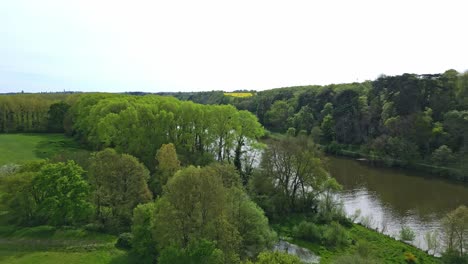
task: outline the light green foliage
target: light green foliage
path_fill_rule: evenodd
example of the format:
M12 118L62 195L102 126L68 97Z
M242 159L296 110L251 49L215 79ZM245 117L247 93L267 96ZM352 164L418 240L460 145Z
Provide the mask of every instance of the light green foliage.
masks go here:
M446 215L446 216L443 220L444 236L444 240L447 252L456 252L460 256L466 255L468 251L468 209L466 206L462 205Z
M154 223L153 236L160 251L172 246L184 249L195 241L206 240L215 242L217 248L223 252L223 262L228 263L238 262L239 256L245 257L247 251L258 252L274 241L275 235L269 229L267 219L262 212L245 194L239 187L239 176L231 173L229 174L238 180L228 180L226 176L221 177L219 172L225 170L217 166L201 168L196 168L192 166L179 171L169 181L165 187L162 197L156 201L156 211Z
M173 176L180 168L180 162L178 159L175 147L172 143L167 144L163 144L156 154L156 158L157 164L156 171L155 175L151 181L152 190L154 194L161 194L162 190L162 186L166 184L169 178Z
M36 201L34 197L34 189L32 183L34 178L41 167L45 165L45 161L35 161L24 165L15 173L7 175L3 175L0 179L0 188L3 195L1 196L2 204L16 223L21 224L30 224L38 221L36 212L37 208Z
M71 138L67 138L59 134L0 134L0 167L4 165L13 163L16 164L20 164L28 161L49 158L64 151L77 151L78 145Z
M204 240L196 241L189 244L189 245L186 249L182 249L177 247L169 247L165 249L161 252L161 256L157 259L159 264L219 264L226 263L222 260L224 259L223 252L215 247L214 243Z
M106 149L92 155L89 176L89 180L92 187L94 204L96 208L96 217L110 230L115 231L129 228L133 209L140 203L151 201L151 194L148 188L147 183L149 176L149 171L133 156L126 154L118 154L114 149Z
M443 166L447 166L455 160L455 158L452 151L448 146L444 145L442 145L433 152L431 157L432 161L435 165Z
M253 264L302 264L301 260L297 257L286 253L278 252L270 252L266 251L268 252L263 252L258 255L257 261L252 263ZM248 261L246 264L249 263Z
M77 165L71 160L66 163L56 163L48 164L43 161L38 161L25 164L20 168L18 172L8 176L2 177L2 200L13 219L19 224L39 224L62 225L70 225L84 222L89 216L91 212L91 205L88 201L89 189L88 183L82 177L84 172L82 168Z
M409 242L414 240L415 238L415 233L410 227L406 226L402 226L400 230L400 239L404 241L408 241Z
M35 193L34 196L37 207L37 213L39 218L43 219L44 223L48 223L54 225L67 225L79 223L87 220L91 213L91 205L88 201L89 187L88 183L81 177L85 171L71 160L65 163L48 164L42 167L32 182L33 189Z
M164 144L173 143L180 155L183 163L192 163L206 165L215 157L220 161L232 162L232 154L236 146L236 140L243 138L253 138L264 133L263 130L252 114L239 112L235 107L228 105L212 105L206 106L195 104L191 102L182 102L170 97L152 96L136 97L138 96L93 94L89 94L80 96L70 109L70 118L75 121L72 132L95 148L113 147L120 152L128 153L137 157L150 168L156 167L154 158L157 150Z

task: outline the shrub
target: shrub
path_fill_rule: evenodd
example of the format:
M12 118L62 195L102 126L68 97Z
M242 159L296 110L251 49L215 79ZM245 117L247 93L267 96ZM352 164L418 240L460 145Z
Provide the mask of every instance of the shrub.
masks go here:
M408 263L416 263L417 259L415 255L410 252L406 252L404 255L405 261Z
M299 225L295 226L293 230L293 236L296 238L305 240L311 242L318 242L320 241L322 237L320 227L319 227L313 223L308 222L306 221L302 221Z
M415 233L411 228L406 226L402 226L401 230L400 231L400 237L402 241L413 241L415 238Z
M121 234L120 234L116 243L115 246L116 247L120 249L130 249L132 248L131 243L133 236L131 233L123 233Z
M343 226L336 222L332 222L329 226L327 226L324 232L323 237L323 242L327 245L333 247L339 247L346 246L348 243L348 236L347 232Z

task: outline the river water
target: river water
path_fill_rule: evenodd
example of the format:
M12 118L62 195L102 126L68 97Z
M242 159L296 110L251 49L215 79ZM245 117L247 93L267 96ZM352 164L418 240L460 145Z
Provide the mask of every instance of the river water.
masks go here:
M364 162L351 159L333 157L329 157L328 165L332 176L343 186L343 190L340 194L346 213L351 216L359 209L361 213L356 222L363 222L371 227L398 239L401 226L407 226L415 231L416 237L412 244L423 249L428 249L424 239L424 234L428 232L441 231L441 220L446 214L460 205L468 205L468 186L461 183L447 181L426 175L421 175L414 172L404 170L374 167Z

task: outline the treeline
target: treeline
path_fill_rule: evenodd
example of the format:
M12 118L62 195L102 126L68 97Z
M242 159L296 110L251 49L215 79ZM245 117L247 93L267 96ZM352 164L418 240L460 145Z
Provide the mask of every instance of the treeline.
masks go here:
M248 110L255 113L261 123L269 130L274 132L310 135L317 142L325 146L329 152L351 155L360 155L392 165L415 167L449 175L462 180L468 181L467 171L468 149L468 73L461 74L454 70L449 70L441 74L405 74L398 76L382 76L375 80L358 83L318 86L307 86L282 88L258 92L254 96L246 98L226 98L213 102L214 95L207 96L201 93L197 95L192 94L187 98L178 94L173 95L182 99L188 99L198 102L223 103L227 100L239 109Z
M71 95L62 93L54 93L52 94L22 94L0 95L0 133L40 132L64 132L63 123L64 116L69 106L65 101Z
M88 94L80 96L67 113L65 120L69 120L73 125L65 128L67 133L74 136L94 149L100 149L111 146L120 152L128 153L137 157L149 168L155 168L154 156L163 143L173 143L181 156L183 164L208 164L214 159L220 162L234 163L239 170L248 169L241 165L249 162L242 162L247 158L246 147L254 146L253 141L263 135L264 131L254 115L247 111L239 111L231 105L202 105L191 102L183 102L171 97L166 97L150 95L146 96L135 96L108 94Z

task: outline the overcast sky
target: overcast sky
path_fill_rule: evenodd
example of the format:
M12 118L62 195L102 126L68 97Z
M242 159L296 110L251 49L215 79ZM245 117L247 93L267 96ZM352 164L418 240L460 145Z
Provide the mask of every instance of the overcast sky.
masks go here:
M468 2L463 0L419 1L415 0L369 1L357 0L289 1L220 1L193 0L189 1L126 1L0 0L0 92L27 92L76 90L83 91L146 91L150 92L252 89L258 90L297 85L341 83L375 79L379 74L394 75L404 73L439 73L452 68L461 72L468 69Z

